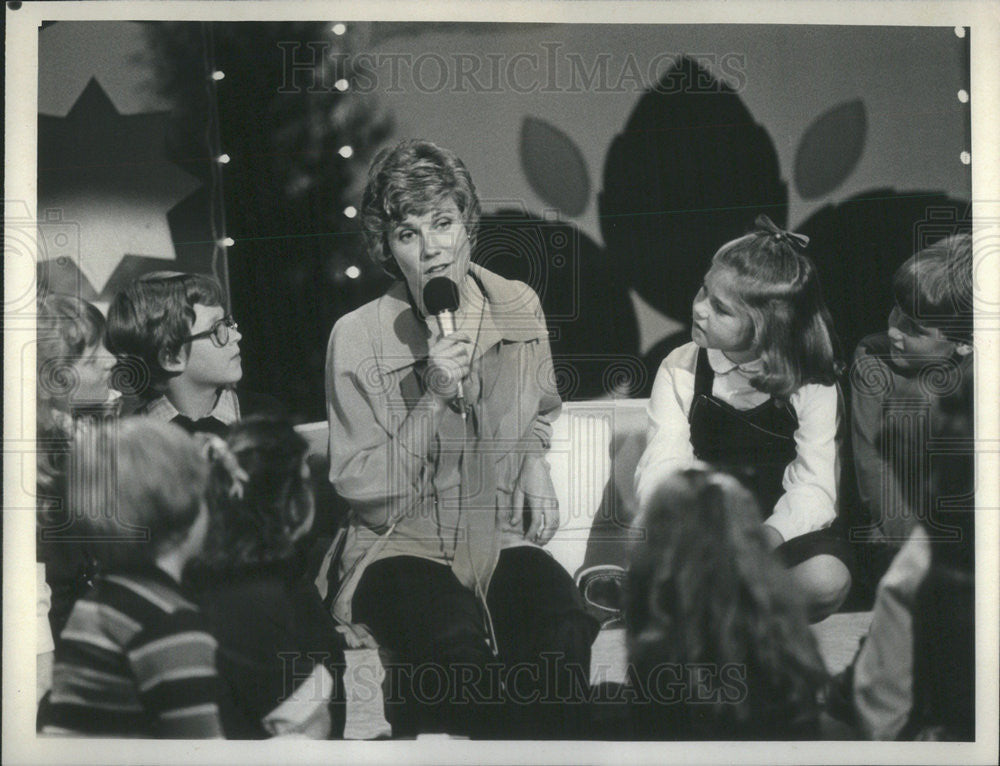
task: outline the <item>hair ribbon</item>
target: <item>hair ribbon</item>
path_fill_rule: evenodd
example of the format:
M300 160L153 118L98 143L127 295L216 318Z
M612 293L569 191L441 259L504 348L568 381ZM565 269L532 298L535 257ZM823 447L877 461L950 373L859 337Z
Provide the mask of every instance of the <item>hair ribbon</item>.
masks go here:
M773 222L768 216L762 214L757 216L755 223L756 227L773 235L778 241L790 243L794 247L800 250L806 249L811 239L806 235L782 229Z
M243 498L245 483L249 481L249 476L239 463L237 458L224 439L214 434L204 433L198 433L197 437L202 440L202 454L211 462L222 466L230 478L229 496L233 498Z

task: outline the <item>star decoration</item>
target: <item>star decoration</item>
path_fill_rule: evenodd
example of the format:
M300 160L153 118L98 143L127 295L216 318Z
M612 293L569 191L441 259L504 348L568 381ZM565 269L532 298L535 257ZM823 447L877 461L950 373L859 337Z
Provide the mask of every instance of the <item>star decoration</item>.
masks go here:
M98 293L102 293L108 280L126 254L171 260L177 259L166 213L201 185L199 180L182 170L164 156L166 112L124 116L118 112L95 78L91 80L65 118L39 115L38 208L58 213L60 227L40 225L40 234L44 241L40 256L66 249L49 240L55 231L77 243L78 253L67 254Z

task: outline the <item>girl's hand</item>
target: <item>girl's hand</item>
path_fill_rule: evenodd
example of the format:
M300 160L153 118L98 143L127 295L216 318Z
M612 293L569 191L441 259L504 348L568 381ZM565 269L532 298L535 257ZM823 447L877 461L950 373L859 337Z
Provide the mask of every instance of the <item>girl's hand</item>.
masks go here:
M521 529L523 524L523 513L527 508L531 513L530 525L525 534L525 539L543 546L553 537L559 526L560 520L558 502L547 464L542 456L529 454L524 459L521 471L513 491L512 499L511 519L516 529Z
M458 394L460 382L469 375L473 346L471 338L465 333L458 332L446 337L441 337L434 341L429 350L426 381L428 389L440 400L449 401L455 398Z

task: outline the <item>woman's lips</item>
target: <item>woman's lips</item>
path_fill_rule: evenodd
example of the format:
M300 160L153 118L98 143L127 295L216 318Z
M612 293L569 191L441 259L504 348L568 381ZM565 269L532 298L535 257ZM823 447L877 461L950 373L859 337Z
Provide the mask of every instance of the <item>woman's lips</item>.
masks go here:
M451 264L449 262L444 264L436 265L426 270L425 274L428 276L437 276L445 272L450 268Z

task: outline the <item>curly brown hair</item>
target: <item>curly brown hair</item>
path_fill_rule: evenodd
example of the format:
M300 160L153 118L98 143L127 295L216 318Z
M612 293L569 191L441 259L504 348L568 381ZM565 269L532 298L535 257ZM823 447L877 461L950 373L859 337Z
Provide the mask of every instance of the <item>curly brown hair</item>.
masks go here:
M362 203L361 220L370 258L394 279L401 279L402 275L386 244L386 237L393 227L412 214L421 214L443 199L453 199L462 216L471 244L475 244L476 230L481 214L481 205L469 171L459 157L451 151L424 140L406 140L383 150L372 161Z

